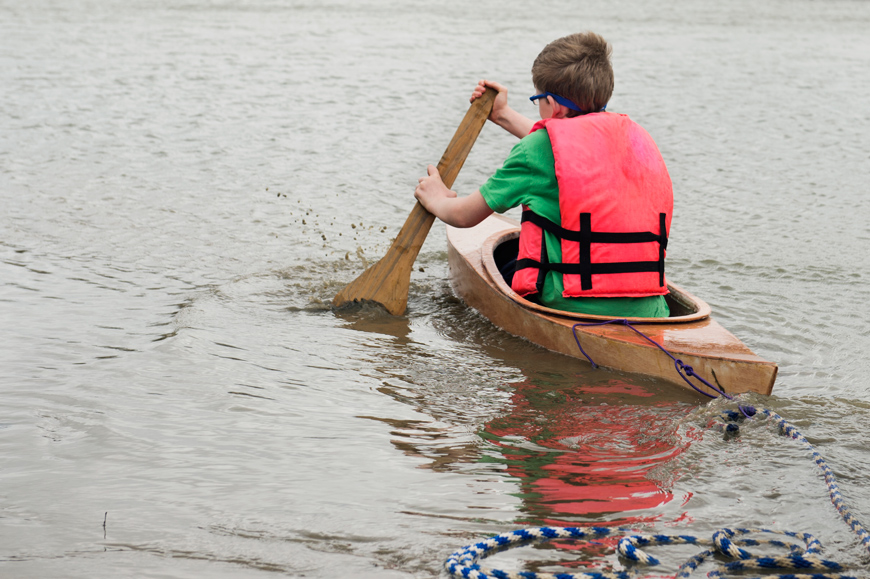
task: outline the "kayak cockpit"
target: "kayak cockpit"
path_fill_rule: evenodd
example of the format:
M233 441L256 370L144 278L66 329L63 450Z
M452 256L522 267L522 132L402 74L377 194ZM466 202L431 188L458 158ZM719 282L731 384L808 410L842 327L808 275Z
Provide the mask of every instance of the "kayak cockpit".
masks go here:
M571 312L549 308L524 298L511 289L509 280L512 273L511 262L516 260L518 252L519 229L496 232L485 240L481 249L481 259L492 284L513 301L527 308L548 314L571 318L593 320L607 320L613 317ZM711 312L709 305L681 288L672 284L668 284L669 293L665 297L670 309L670 316L665 318L626 317L629 321L643 323L664 323L668 324L697 321L708 317Z

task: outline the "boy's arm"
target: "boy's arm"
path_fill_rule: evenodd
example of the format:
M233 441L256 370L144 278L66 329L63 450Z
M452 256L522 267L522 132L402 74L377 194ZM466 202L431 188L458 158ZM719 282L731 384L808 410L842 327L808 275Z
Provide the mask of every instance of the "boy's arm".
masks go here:
M428 211L449 225L462 228L471 227L478 224L493 212L484 199L481 193L477 191L465 197L458 197L456 193L445 186L437 169L434 165L428 165L428 176L419 179L419 183L415 191L415 196Z
M517 137L522 138L529 134L534 124L533 120L521 114L514 110L508 105L507 98L508 89L501 84L491 81L485 80L481 80L475 88L470 100L472 102L478 98L483 94L487 87L494 89L498 93L494 101L492 111L488 118L490 120Z

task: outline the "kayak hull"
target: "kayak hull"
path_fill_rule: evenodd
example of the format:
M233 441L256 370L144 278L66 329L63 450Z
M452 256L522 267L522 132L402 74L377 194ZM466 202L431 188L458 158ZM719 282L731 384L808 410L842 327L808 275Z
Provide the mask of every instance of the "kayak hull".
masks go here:
M654 344L662 347L704 379L728 394L751 392L767 395L771 393L777 373L777 364L762 359L713 319L708 305L674 284L669 284L668 300L673 314L668 318L625 318L652 340L653 344L624 324L578 325L599 323L613 318L557 311L528 301L513 292L498 272L493 255L499 245L518 237L519 225L515 220L493 214L476 227L463 229L447 226L448 252L451 284L456 295L501 329L550 350L572 357L586 359L580 348L599 366L653 377L688 388L692 388L679 376L673 359ZM714 396L719 394L693 379L700 390Z

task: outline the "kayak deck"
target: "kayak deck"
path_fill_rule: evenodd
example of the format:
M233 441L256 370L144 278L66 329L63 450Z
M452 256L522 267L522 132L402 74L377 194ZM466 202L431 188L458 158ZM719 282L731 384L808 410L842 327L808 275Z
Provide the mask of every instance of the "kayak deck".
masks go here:
M554 310L526 300L511 290L497 269L494 254L500 245L518 237L519 225L516 220L493 214L475 227L463 229L447 226L448 252L451 285L458 296L501 329L553 351L577 358L585 358L578 347L575 336L591 359L601 366L627 372L651 376L688 388L675 369L674 361L658 348L624 325L574 326L614 318ZM729 395L748 391L770 395L778 371L776 364L762 359L712 318L709 305L674 284L669 284L668 302L673 314L667 318L625 318L652 340L693 369L699 375ZM715 396L715 392L698 383L699 389Z

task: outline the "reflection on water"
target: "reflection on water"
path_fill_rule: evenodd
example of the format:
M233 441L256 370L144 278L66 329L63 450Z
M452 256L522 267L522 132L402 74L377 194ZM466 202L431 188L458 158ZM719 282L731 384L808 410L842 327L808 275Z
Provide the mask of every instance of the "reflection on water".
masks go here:
M362 332L369 332L388 336L392 336L396 338L395 344L399 346L407 345L409 342L408 337L411 331L408 319L403 316L395 316L387 315L379 305L365 303L363 304L354 304L345 308L332 310L335 315L347 323L346 328Z
M519 486L511 494L519 499L517 523L553 526L654 524L664 517L661 507L676 499L680 508L692 497L690 492L675 497L671 485L682 476L675 460L699 434L681 426L684 419L697 409L700 399L674 386L649 380L626 380L607 372L589 370L581 374L564 374L550 370L536 372L530 369L523 380L512 381L501 388L500 411L489 417L484 414L475 420L477 432L460 445L462 429L452 425L449 415L436 422L367 417L390 425L393 445L404 454L425 459L420 467L444 472L461 471L473 465L480 472L495 473ZM419 393L385 385L378 390L396 400L429 411L440 406L432 398L447 394ZM559 355L539 353L539 362L565 362ZM463 412L473 412L474 397L465 397Z
M533 382L515 383L511 412L488 423L481 434L499 454L489 452L487 459L505 465L508 473L519 482L523 499L524 523L535 525L570 526L582 522L617 524L651 523L662 517L656 509L674 499L668 479L680 477L678 472L668 472L668 464L689 444L677 434L678 421L695 407L663 402L646 406L638 402L653 395L642 386L612 380L600 385L578 385L556 390L543 389ZM679 497L684 504L689 497Z

